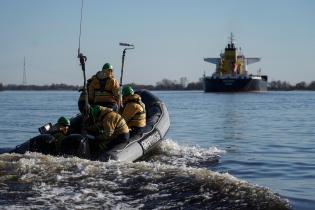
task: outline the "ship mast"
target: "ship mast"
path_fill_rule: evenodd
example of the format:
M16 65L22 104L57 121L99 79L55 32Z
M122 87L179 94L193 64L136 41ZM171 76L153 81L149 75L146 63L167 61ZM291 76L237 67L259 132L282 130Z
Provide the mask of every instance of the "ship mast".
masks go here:
M229 49L235 49L235 41L234 34L231 32L229 39L228 46Z
M233 33L231 32L229 39L230 37L230 44L234 44L232 45L236 44L234 42L234 39L235 41Z

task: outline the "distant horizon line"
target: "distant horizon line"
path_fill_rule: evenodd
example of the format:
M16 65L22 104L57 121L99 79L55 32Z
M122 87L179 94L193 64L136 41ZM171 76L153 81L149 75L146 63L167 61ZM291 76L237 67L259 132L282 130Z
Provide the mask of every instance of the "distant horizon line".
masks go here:
M9 85L18 86L47 86L58 85L75 86L83 86L83 84L81 85L76 84L60 83L53 83L55 82L48 84L24 84L18 83L20 84L12 83L8 83L6 84L2 82L0 82L0 85L5 86L11 86ZM301 83L311 84L311 83L315 82L315 79L308 82L304 81L296 82L295 84L284 80L274 80L268 81L268 83L275 82L283 82L293 85L291 84L295 85ZM162 81L163 80L155 82L155 84L143 84L131 82L130 83L126 83L123 85L128 85L132 84L135 85L152 86L156 86L157 84L158 83ZM196 83L200 82L200 80L198 81L187 82L188 84L191 83ZM169 81L176 82L179 84L181 83L176 80L171 80Z
M127 83L123 85L129 85L136 89L160 90L183 90L181 91L190 90L200 90L204 89L204 85L202 80L195 82L182 82L178 83L175 79L175 81L164 79L160 82L157 82L156 85L144 85L133 83ZM49 85L30 85L32 84L26 85L22 84L18 85L14 84L4 85L0 82L0 91L13 90L13 91L24 90L28 91L29 90L41 91L50 90L57 90L55 91L64 90L77 91L81 91L83 87L82 85L70 85L63 83L57 84L53 83ZM297 90L308 90L315 91L315 81L313 81L307 84L307 83L303 81L295 84L296 85L292 85L288 82L284 81L277 80L279 81L274 81L268 82L268 90L276 90L280 91L282 90L286 91Z

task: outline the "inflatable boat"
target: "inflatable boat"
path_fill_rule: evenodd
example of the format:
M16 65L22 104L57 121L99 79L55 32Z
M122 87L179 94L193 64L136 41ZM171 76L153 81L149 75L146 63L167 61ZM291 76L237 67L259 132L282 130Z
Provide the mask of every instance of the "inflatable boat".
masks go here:
M135 92L140 95L144 104L145 104L147 117L147 123L142 132L130 137L128 142L119 143L107 151L97 155L93 154L94 141L93 137L88 135L81 135L82 127L82 115L77 115L71 119L71 125L69 131L70 134L63 139L61 143L61 148L56 152L55 137L49 134L41 134L13 148L4 148L0 149L0 154L6 152L23 154L28 151L33 152L38 152L51 155L74 156L87 159L105 161L112 160L132 162L143 158L161 142L165 136L170 126L170 120L168 111L164 103L150 92L146 90L140 90ZM38 130L42 133L46 133L40 131L43 129L49 130L51 126L50 122Z

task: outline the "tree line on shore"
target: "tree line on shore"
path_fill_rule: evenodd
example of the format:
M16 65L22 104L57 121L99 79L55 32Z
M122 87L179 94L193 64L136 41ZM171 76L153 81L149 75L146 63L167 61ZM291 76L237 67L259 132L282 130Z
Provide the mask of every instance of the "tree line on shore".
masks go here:
M43 85L19 85L13 84L3 85L1 82L0 84L0 91L3 90L79 90L80 86L63 84L59 84Z
M310 90L314 91L315 89L315 81L313 81L308 84L307 83L303 81L295 84L296 85L292 85L288 82L284 81L277 80L279 81L272 81L269 83L268 84L268 90L278 90L282 91L299 90Z
M175 80L164 79L156 83L156 85L144 85L132 83L124 85L130 85L134 88L137 89L160 90L203 90L203 79L201 78L196 82L188 82L187 77L182 77L179 81ZM82 88L82 86L74 85L61 84L41 85L20 85L12 84L4 85L0 82L0 91L9 90L69 90L73 91L74 90L78 90ZM303 81L296 84L292 86L289 82L277 80L279 81L272 81L268 83L268 90L280 91L303 90L310 90L315 91L315 81L313 81L308 84Z

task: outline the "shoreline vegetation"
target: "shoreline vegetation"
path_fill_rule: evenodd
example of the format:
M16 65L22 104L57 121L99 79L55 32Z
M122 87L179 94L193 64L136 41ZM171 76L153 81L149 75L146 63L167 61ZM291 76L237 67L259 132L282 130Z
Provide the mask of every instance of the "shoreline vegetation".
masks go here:
M179 80L180 81L174 80L164 79L156 83L156 85L144 85L132 83L124 85L130 85L134 88L137 89L160 90L203 90L203 83L201 78L196 82L187 82L187 79L184 77ZM62 84L40 85L22 85L12 84L4 85L0 82L0 91L13 90L36 90L40 91L45 90L62 90L77 91L83 88L82 86L76 85L69 85L61 83ZM268 90L277 91L283 91L304 90L308 90L315 91L315 81L313 81L308 84L303 81L293 85L288 82L279 80L277 81L272 81L268 83Z

